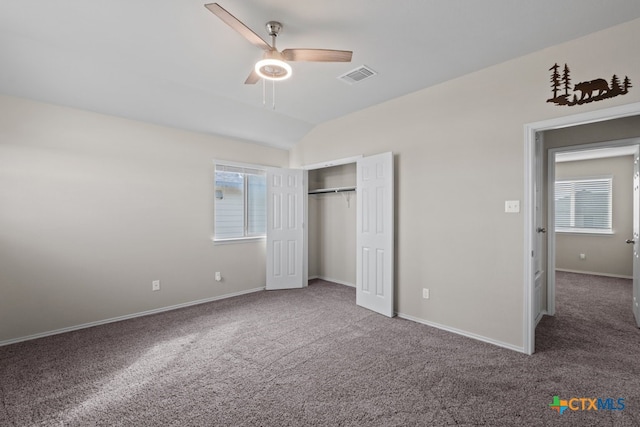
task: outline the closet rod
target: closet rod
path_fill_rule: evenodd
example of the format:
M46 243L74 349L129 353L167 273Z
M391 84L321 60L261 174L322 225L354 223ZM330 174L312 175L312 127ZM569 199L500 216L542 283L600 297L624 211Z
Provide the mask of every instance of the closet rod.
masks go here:
M331 193L335 193L352 191L356 191L356 187L338 187L336 188L328 188L313 190L308 191L308 194L316 194Z

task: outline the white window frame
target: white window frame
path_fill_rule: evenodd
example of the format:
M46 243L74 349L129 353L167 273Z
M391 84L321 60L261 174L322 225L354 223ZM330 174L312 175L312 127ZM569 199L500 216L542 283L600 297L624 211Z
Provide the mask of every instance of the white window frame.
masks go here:
M568 178L556 179L555 184L562 182L569 182L574 183L600 181L608 181L609 185L609 198L608 202L609 228L582 228L573 226L567 227L562 227L558 225L557 202L557 198L555 202L556 211L555 214L555 233L580 234L609 235L614 234L613 223L613 175L607 175L605 176L590 177ZM575 192L572 192L571 197L571 209L570 220L572 224L575 224ZM557 185L554 189L555 198L558 196Z
M244 188L243 192L244 196L244 236L240 237L226 238L216 238L215 204L217 199L215 184L215 176L218 166L225 166L244 169L262 171L266 174L268 166L230 161L220 160L214 160L213 181L214 188L213 195L214 202L213 217L213 234L211 238L215 245L233 244L240 243L247 243L259 241L266 241L266 228L265 230L265 234L255 235L248 235L247 224L247 202L248 194L247 189L248 181L244 178Z

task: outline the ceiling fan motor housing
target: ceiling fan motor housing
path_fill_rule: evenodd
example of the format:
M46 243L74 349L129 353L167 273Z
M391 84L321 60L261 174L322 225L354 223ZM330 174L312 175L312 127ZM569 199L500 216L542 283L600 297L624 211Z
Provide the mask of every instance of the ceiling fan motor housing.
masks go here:
M270 36L274 36L277 37L279 33L282 29L282 25L280 22L274 21L270 21L266 23L266 26L267 32Z

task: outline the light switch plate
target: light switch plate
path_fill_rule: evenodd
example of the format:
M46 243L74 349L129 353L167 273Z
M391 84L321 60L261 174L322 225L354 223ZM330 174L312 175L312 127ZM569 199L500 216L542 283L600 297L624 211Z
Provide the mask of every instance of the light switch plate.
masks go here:
M519 213L520 211L520 201L518 200L514 200L510 201L505 201L505 212L508 213Z

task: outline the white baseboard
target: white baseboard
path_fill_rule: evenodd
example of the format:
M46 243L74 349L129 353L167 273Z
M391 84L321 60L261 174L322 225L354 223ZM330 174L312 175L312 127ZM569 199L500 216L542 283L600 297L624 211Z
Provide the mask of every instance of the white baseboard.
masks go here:
M399 318L405 319L450 332L470 338L491 344L521 353L525 353L524 348L522 347L503 342L466 331L450 327L433 322L428 321L411 316L401 313L396 313Z
M64 333L92 327L121 321L150 315L211 302L260 291L265 290L265 287L261 287L252 289L194 301L174 305L131 314L102 320L49 331L22 337L0 341L0 347L26 341Z
M612 274L596 272L584 271L565 269L556 268L556 271L563 272L573 273L578 274L592 275L599 276L616 278L629 279L633 279L633 277L631 276Z
M312 276L314 277L309 277L309 280L316 279L318 279L343 285L356 288L356 285L352 283L336 279L331 278L324 276Z

